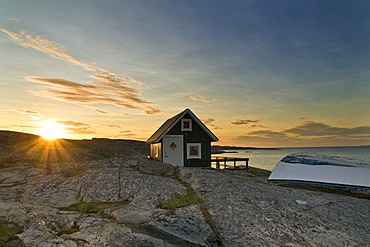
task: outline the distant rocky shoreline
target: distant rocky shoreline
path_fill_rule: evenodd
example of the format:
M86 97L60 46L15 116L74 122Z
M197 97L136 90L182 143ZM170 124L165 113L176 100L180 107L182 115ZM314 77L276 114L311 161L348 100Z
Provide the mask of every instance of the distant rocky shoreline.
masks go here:
M45 149L33 150L29 143L34 143L35 139L22 136L16 137L0 132L1 157L0 162L0 246L166 246L367 246L370 241L370 202L368 193L345 191L329 191L304 187L286 187L267 182L269 171L253 168L249 172L198 168L180 168L152 160L147 159L147 145L143 142L103 139L77 142L63 147L65 156L45 156L40 159ZM62 147L53 147L54 151L62 152Z
M212 144L211 149L212 154L233 153L237 153L237 151L244 150L246 151L251 150L280 150L280 148L267 148L249 147L229 146L225 146L213 145Z

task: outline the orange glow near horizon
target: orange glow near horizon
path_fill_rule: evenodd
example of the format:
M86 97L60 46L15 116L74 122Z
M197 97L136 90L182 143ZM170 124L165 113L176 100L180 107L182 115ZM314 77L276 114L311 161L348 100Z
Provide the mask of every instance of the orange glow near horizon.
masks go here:
M60 123L59 125L56 121L52 120L48 120L41 122L39 125L39 129L37 134L44 138L44 139L52 141L53 140L67 137L67 133L66 131Z
M19 151L22 152L26 152L27 157L29 161L38 163L39 165L44 166L45 164L59 162L64 162L73 160L68 150L76 148L73 144L67 141L60 139L48 140L42 137L35 140L22 147Z

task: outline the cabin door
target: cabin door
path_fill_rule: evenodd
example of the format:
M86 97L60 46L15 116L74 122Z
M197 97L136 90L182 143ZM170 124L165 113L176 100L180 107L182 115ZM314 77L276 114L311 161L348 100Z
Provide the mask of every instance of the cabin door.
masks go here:
M183 136L181 135L168 135L163 138L163 162L177 166L184 166L183 143Z

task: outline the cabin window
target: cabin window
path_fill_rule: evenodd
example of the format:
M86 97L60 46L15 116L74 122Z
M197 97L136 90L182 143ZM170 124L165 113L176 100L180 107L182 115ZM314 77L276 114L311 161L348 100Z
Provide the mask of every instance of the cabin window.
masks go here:
M152 144L151 147L151 155L153 159L161 160L161 143L155 143L157 144Z
M201 159L201 143L188 143L187 146L187 158L190 159Z
M190 119L182 119L181 122L181 131L192 131L192 120Z

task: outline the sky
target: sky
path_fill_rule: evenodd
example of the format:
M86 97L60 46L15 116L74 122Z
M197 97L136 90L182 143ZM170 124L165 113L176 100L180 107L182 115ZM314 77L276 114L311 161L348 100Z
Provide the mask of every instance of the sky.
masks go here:
M62 137L73 139L89 139L95 137L147 140L165 120L189 107L220 140L217 144L253 147L290 147L370 145L370 1L314 0L255 0L242 1L196 0L146 0L64 0L0 0L0 129L40 134L52 123L62 129Z

